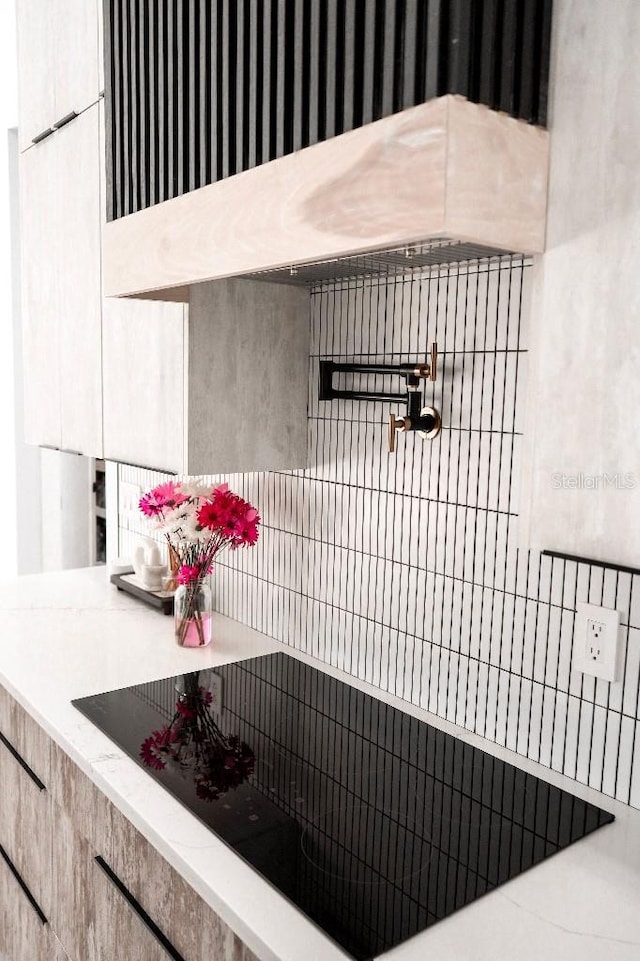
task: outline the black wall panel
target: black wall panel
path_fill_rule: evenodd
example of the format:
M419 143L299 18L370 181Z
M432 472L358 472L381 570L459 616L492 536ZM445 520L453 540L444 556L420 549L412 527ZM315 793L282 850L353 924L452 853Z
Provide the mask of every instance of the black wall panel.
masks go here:
M454 93L535 124L546 123L551 7L551 0L105 0L108 219L117 218L250 168L441 95Z

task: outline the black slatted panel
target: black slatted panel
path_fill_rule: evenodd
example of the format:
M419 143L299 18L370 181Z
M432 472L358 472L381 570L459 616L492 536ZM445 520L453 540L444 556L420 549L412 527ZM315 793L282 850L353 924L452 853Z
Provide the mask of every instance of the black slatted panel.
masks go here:
M551 0L192 0L105 0L105 22L108 218L114 219L274 159L439 96L452 92L538 125L545 124L547 110Z

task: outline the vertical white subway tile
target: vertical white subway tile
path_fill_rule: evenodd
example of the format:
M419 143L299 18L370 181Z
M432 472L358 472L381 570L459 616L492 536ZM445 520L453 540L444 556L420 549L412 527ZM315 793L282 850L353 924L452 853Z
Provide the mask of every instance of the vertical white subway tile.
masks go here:
M511 671L521 675L523 673L524 653L525 620L526 614L526 601L523 597L514 596L514 616L510 632L510 658L509 667Z
M477 693L476 691L477 701L475 715L475 725L474 730L483 737L487 730L487 721L489 678L489 667L488 663L480 661L478 668Z
M565 740L567 728L568 700L568 695L562 691L558 691L555 696L555 722L553 726L552 735L551 767L555 770L561 772L563 771L565 752Z
M553 733L555 717L556 702L555 691L551 688L544 686L542 694L541 727L540 732L540 745L539 762L550 768L551 763L553 744Z
M579 700L571 695L568 700L564 752L564 758L563 773L575 779L577 775L578 744L579 738L581 705Z
M528 757L536 761L540 759L542 730L543 686L537 683L533 683L531 691L531 698L529 722L529 727L527 736L528 742Z
M576 779L582 783L588 784L592 738L592 733L594 722L594 704L583 701L580 707L578 735Z
M629 621L630 625L636 628L640 628L640 574L634 574L631 579L630 600L630 608Z
M557 686L561 691L569 691L571 665L573 649L573 639L575 615L572 611L564 609L561 612L560 637L560 656L558 666Z
M621 719L617 765L615 797L625 803L629 803L634 751L636 736L636 720L623 715Z
M515 751L517 747L518 733L519 705L520 707L522 678L510 673L509 678L509 688L507 704L506 729L506 735L505 746L511 750Z
M616 773L618 762L618 752L620 735L621 715L614 711L607 711L606 728L604 746L604 754L602 766L602 783L601 790L609 796L615 797Z
M635 733L633 753L631 762L632 766L630 782L629 800L629 804L636 809L640 809L640 722L636 722L635 727Z
M626 637L626 658L625 671L622 685L623 689L622 698L622 712L634 718L638 718L638 704L640 685L640 629L634 628L629 628L628 633L623 630L623 637Z
M604 587L604 569L593 565L590 569L589 586L588 602L595 605L602 605L603 601Z
M602 787L607 717L607 711L602 707L594 706L589 757L588 784L599 791Z

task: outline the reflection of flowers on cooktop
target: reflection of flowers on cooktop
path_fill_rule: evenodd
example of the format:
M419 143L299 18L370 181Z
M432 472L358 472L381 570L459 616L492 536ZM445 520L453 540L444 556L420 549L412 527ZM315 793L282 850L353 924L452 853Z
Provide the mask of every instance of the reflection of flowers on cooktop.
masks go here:
M179 695L172 721L147 737L140 747L140 756L144 764L156 770L170 769L193 778L197 796L203 800L214 801L246 781L254 771L255 756L250 747L236 736L224 734L215 721L210 710L212 699L211 692L198 685L198 672L184 676L185 691Z

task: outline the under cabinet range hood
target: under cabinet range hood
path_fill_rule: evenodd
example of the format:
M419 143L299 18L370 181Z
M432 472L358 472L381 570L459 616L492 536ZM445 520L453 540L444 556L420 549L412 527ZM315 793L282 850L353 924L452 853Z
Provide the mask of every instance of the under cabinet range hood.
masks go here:
M457 96L447 95L420 105L107 223L104 229L104 289L107 296L131 296L188 301L191 284L415 244L458 241L497 252L538 253L544 250L549 132Z
M613 815L282 652L77 700L73 704L249 864L357 961L367 961L403 942L612 820Z
M527 255L543 251L548 153L547 115L552 0L479 4L464 0L327 4L272 0L259 4L140 5L132 0L109 0L104 6L107 199L104 276L106 295L187 300L192 283L445 238Z

